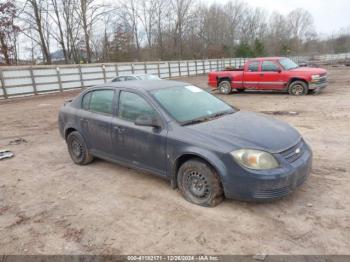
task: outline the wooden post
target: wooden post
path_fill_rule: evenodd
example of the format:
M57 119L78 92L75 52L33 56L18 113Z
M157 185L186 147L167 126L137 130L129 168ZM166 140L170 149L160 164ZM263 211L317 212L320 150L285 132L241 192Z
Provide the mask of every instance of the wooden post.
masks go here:
M197 64L197 60L195 60L195 69L196 77L198 75Z
M61 80L60 69L59 67L56 67L57 78L58 80L59 88L60 92L63 92L63 88Z
M117 76L119 76L119 73L118 64L115 64L116 77Z
M105 66L106 65L102 64L102 69L104 82L106 83L107 82L106 73Z
M190 76L189 63L190 62L186 61L187 68L187 72L188 76Z
M144 66L144 70L146 75L148 71L147 70L147 65L145 61Z
M135 71L134 70L134 66L135 65L131 64L132 73L133 75Z
M181 72L180 61L178 61L178 66L179 76L181 76Z
M216 70L219 70L219 60L217 58L216 63Z
M37 88L34 75L33 70L32 66L31 68L30 66L30 74L32 82L34 93L35 95L39 94L37 92Z
M5 85L4 77L3 72L0 68L0 76L1 86L3 91L3 95L6 100L8 98L7 91Z
M157 64L158 76L161 77L160 68L160 63L158 62Z
M209 60L209 68L211 72L212 70L212 62L213 61Z
M168 67L169 75L169 79L171 76L171 69L170 62L168 62Z
M80 80L81 84L81 88L85 87L84 86L83 78L82 73L81 65L79 63L79 67L78 65Z

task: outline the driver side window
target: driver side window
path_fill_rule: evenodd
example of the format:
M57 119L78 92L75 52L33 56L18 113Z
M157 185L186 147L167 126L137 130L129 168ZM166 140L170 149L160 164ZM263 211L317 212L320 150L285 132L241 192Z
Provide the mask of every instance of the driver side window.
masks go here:
M277 72L281 69L277 66L277 64L271 61L264 61L262 64L262 71L267 72Z
M152 118L156 116L156 112L152 106L143 98L137 94L130 92L125 91L121 91L119 99L118 117L125 120L133 122L140 116L143 115L148 115Z

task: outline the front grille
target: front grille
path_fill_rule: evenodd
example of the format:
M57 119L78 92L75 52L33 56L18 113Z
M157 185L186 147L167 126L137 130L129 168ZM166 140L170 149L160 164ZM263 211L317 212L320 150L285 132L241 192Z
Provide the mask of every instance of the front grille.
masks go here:
M292 163L298 159L302 156L305 150L305 143L302 138L297 144L286 150L279 153L290 163Z
M254 198L260 199L264 199L279 198L288 195L291 191L289 187L287 186L284 187L271 189L261 189L254 193Z

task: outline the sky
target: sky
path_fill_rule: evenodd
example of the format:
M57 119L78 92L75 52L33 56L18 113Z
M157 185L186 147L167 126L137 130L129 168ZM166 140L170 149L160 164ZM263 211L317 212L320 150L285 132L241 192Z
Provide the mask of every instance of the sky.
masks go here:
M310 12L314 18L314 22L317 32L324 36L329 35L333 33L337 33L341 28L350 28L350 0L243 0L252 6L265 8L269 12L277 11L282 14L286 14L292 10L296 8L302 8ZM230 0L209 0L209 2L216 2L218 3L227 2Z

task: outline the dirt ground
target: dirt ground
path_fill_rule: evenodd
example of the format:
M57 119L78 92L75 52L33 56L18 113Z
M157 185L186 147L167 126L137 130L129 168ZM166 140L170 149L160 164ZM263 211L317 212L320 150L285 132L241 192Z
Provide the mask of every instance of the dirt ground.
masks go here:
M330 85L321 94L295 97L284 94L250 92L220 97L240 109L260 112L291 111L298 114L274 116L289 123L298 129L314 150L314 164L312 174L305 184L291 196L273 203L257 204L226 200L216 208L204 208L186 202L177 190L172 190L167 181L114 164L98 160L87 166L78 166L73 164L68 154L65 143L58 134L57 123L57 111L65 100L78 93L74 92L0 101L0 147L12 150L15 154L14 158L0 161L0 254L195 254L350 254L350 68L330 68ZM206 88L206 76L183 79ZM26 140L17 145L8 145L18 137Z

